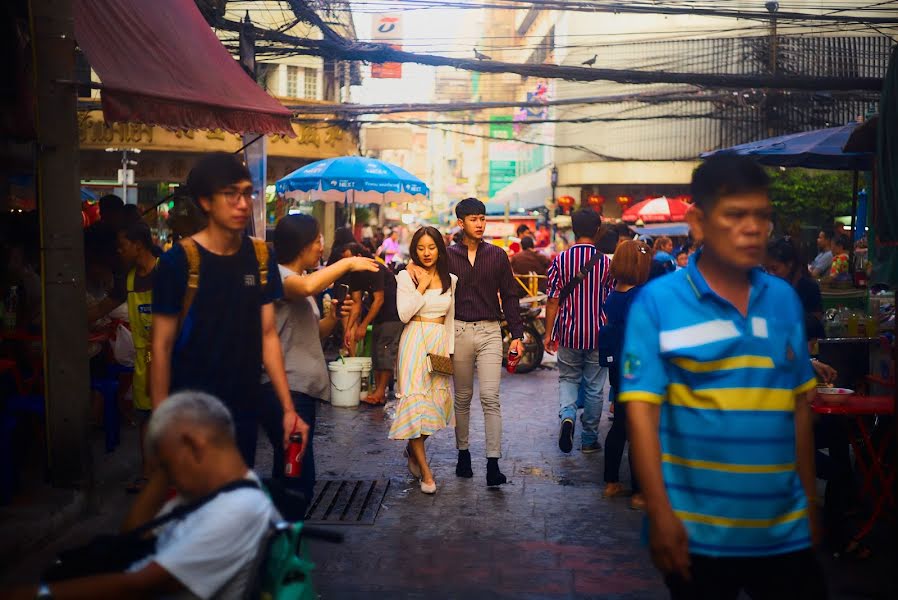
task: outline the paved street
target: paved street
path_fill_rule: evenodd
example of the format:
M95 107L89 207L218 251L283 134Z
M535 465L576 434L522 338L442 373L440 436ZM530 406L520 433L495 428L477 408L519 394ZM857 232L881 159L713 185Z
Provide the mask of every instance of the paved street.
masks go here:
M577 449L567 457L557 449L557 371L548 369L524 375L503 375L502 392L505 435L501 465L511 482L498 489L486 489L482 414L477 403L472 411L472 449L475 479L460 479L453 475L456 455L452 430L440 432L427 445L439 489L435 497L422 494L407 473L401 443L386 439L388 424L381 408L344 409L320 406L316 451L320 479L390 479L390 486L374 525L337 525L347 538L341 546L312 541L311 554L317 564L316 583L322 599L384 598L471 599L509 598L572 599L601 598L643 599L667 597L641 543L642 515L629 509L626 498L608 500L601 498L603 454L581 455ZM102 455L97 439L98 475L96 505L88 514L37 543L27 539L38 529L47 530L47 514L56 511L53 499L35 496L27 506L6 508L0 515L4 546L2 582L34 580L57 550L79 545L98 533L116 529L132 499L121 491L136 462L136 431L124 430L123 445L113 455ZM893 545L880 538L873 558L863 563L825 560L833 599L888 598L889 563L894 559ZM260 441L257 467L267 476L271 458L267 441ZM15 553L10 534L31 542ZM601 440L609 426L606 403ZM625 459L621 478L629 481Z
M385 439L388 426L382 410L363 407L356 411L322 406L316 449L320 478L391 478L391 486L374 526L342 526L347 541L339 546L314 545L314 557L318 562L318 588L326 598L364 598L381 591L382 597L475 598L663 598L663 588L640 542L642 515L628 509L627 499L604 500L601 496L602 453L583 455L576 450L567 457L557 449L557 370L542 370L529 374L503 377L502 387L504 434L502 467L511 482L498 489L486 489L482 414L478 405L472 408L472 450L475 478L462 480L454 475L456 453L452 429L444 430L427 444L438 487L435 497L422 494L407 473L401 443ZM609 427L606 414L602 432Z

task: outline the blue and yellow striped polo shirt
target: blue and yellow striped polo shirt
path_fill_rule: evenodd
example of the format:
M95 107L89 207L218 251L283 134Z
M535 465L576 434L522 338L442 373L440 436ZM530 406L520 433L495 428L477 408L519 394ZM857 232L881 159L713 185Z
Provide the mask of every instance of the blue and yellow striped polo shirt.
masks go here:
M663 478L671 504L688 531L691 553L712 556L750 556L780 554L810 547L807 501L796 468L794 412L796 396L814 388L815 380L806 345L802 308L795 292L786 282L755 269L751 273L751 291L747 316L743 316L733 305L713 292L698 270L696 252L686 268L653 281L635 299L629 314L622 357L621 401L640 401L661 404L660 427Z

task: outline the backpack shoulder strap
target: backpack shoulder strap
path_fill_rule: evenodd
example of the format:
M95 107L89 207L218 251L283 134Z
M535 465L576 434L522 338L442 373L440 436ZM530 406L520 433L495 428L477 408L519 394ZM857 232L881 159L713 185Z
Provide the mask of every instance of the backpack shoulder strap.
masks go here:
M268 272L269 252L267 243L263 240L255 238L251 238L258 264L261 288L267 287L268 277Z
M248 488L262 489L258 483L249 479L240 479L227 484L207 495L189 504L180 505L169 512L146 523L126 533L126 535L140 536L151 531L168 522L173 520L180 519L197 510L221 494L239 489Z
M186 317L192 304L198 290L200 270L200 254L195 241L192 237L187 237L180 240L179 242L185 253L188 265L188 277L187 286L183 300L180 321L182 324Z
M588 275L594 268L597 263L605 256L596 246L596 252L567 283L562 289L559 294L559 304L563 303L571 295L574 290Z

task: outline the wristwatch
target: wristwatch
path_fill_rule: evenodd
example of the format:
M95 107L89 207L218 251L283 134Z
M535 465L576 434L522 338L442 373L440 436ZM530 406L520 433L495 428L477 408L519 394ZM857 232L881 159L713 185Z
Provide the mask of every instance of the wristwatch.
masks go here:
M37 592L35 598L37 600L52 600L52 593L48 584L41 582L38 587Z

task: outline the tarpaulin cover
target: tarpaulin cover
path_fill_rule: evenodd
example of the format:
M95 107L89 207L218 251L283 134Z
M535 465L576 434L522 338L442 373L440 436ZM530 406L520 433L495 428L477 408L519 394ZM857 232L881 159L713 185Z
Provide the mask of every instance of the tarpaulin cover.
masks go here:
M201 14L192 0L73 0L75 38L102 82L102 107L106 120L112 122L136 122L178 129L220 129L234 133L284 134L294 136L290 121L291 113L255 83L223 46Z

